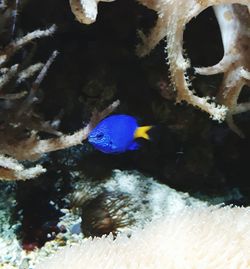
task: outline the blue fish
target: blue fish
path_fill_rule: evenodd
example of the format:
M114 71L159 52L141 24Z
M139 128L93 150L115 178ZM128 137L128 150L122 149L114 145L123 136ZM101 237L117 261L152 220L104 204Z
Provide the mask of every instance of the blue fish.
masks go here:
M101 121L90 133L88 137L88 141L97 149L105 153L121 153L130 150L134 150L138 149L139 145L134 139L139 138L149 139L149 135L146 132L152 128L152 126L145 126L139 127L135 118L128 115L121 114L119 115L113 115L106 118Z

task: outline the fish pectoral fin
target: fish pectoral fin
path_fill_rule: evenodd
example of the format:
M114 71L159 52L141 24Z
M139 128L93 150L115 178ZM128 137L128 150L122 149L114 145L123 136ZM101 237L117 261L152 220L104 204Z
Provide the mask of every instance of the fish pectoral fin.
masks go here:
M146 133L154 126L141 126L143 127L138 127L135 132L134 135L135 140L137 138L143 138L148 140L150 139L148 134Z
M133 142L132 143L129 147L128 150L137 150L139 148L139 144L135 141Z

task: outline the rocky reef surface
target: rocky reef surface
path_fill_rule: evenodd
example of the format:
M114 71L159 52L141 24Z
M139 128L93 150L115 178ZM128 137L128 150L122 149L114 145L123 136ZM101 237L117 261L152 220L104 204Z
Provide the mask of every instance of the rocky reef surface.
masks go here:
M83 242L90 236L98 236L107 235L111 233L115 236L121 233L131 236L133 231L143 227L148 223L164 217L173 215L173 213L180 212L186 207L197 208L207 207L208 205L226 202L231 199L239 199L240 195L234 192L225 194L223 197L203 197L200 199L192 197L187 193L179 192L159 182L136 171L126 171L114 170L111 176L103 181L91 180L78 172L72 172L75 183L72 192L65 198L64 209L50 200L50 205L58 209L61 213L61 217L55 223L55 219L38 224L33 218L41 218L41 208L35 208L37 214L30 217L29 221L27 215L23 212L19 212L20 218L14 218L16 203L11 186L7 187L1 189L1 204L0 218L1 222L0 239L0 249L1 253L0 264L0 268L10 269L14 268L33 269L35 265L65 246L72 246ZM25 224L24 217L29 223ZM48 217L48 211L46 215ZM31 225L27 227L23 226Z

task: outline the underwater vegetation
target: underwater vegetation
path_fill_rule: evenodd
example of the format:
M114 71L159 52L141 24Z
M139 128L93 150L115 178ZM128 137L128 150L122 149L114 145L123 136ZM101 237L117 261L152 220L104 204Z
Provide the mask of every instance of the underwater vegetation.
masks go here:
M104 257L98 255L98 242L110 248L110 262L107 267L118 266L112 252L120 250L125 260L138 248L143 248L137 238L144 238L150 254L155 252L151 247L158 246L163 253L168 250L173 260L159 261L153 254L152 267L157 268L156 264L179 263L171 249L171 242L177 242L176 248L183 249L193 245L185 261L195 268L204 261L209 267L211 260L218 261L213 268L228 268L228 264L213 252L207 256L202 254L197 259L192 251L203 246L202 251L208 252L202 242L208 240L207 249L214 249L214 244L228 254L226 261L248 268L249 254L245 249L239 250L237 244L242 244L248 248L249 236L248 206L250 202L249 165L250 137L249 87L250 75L250 5L248 0L125 0L43 0L1 0L0 5L0 232L0 269L33 269L40 262L60 249L69 246L76 245L88 255L98 256L95 261L89 261L89 267ZM144 258L138 254L138 260L132 261L129 269L134 263L143 264ZM130 255L120 247L120 243L131 247ZM72 261L88 263L71 253ZM169 245L158 240L162 233L168 240ZM112 233L105 239L87 239L87 237L100 237ZM211 219L211 227L198 226ZM228 232L220 242L223 226ZM202 238L202 231L207 231L211 238ZM226 205L245 206L242 208L222 207ZM233 233L238 222L242 230ZM234 249L228 246L231 241L237 242ZM176 268L188 268L185 262L181 267L177 264ZM227 223L225 219L232 220L232 226ZM229 247L223 248L217 241Z

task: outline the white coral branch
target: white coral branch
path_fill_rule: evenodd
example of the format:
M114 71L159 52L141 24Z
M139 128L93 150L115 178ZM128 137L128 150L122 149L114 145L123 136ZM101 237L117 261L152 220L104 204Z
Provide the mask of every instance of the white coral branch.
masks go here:
M158 19L156 25L153 29L148 37L144 38L143 43L137 47L137 52L139 56L143 56L147 54L165 37L167 37L167 48L168 60L173 84L177 91L177 103L183 100L209 113L211 117L220 121L224 120L226 114L232 111L234 105L230 105L226 102L220 100L222 107L211 103L206 96L202 98L195 95L190 88L190 83L186 75L187 69L190 65L188 60L183 57L183 34L186 24L204 10L211 6L216 6L220 4L228 4L228 7L232 7L231 4L236 3L247 6L249 10L250 5L248 0L209 0L205 1L195 0L137 0L142 4L154 10L158 13ZM247 73L245 77L248 76L249 64L249 26L243 30L240 24L235 29L235 19L232 24L229 16L224 16L224 20L228 20L229 24L234 25L234 32L232 32L229 25L226 27L221 27L223 41L226 55L220 63L213 67L202 69L196 69L197 72L208 75L220 72L225 72L225 68L231 67L233 63L237 62L241 56L245 57L244 61L248 61L248 64L240 65L245 68ZM229 57L227 52L231 51L232 46L236 46L236 41L239 42L239 33L241 38L247 38L248 49L245 48L245 52L230 54ZM225 98L229 101L238 97L239 90L233 90L238 93L233 97ZM227 85L222 85L220 92L224 93L227 89ZM243 22L248 20L250 14L246 14ZM241 89L243 84L239 83L236 89ZM237 25L243 21L236 20ZM234 72L235 77L235 67L230 71ZM246 44L246 42L241 40L241 44ZM216 10L220 9L219 5ZM243 48L241 45L239 45L242 50Z
M98 12L97 8L98 2L111 2L115 0L70 0L71 9L74 14L76 18L80 23L89 24L90 24L96 21L97 14Z
M238 108L238 98L243 86L250 82L250 19L250 15L246 7L235 5L221 5L213 7L221 30L224 49L224 55L221 61L214 66L205 68L196 68L196 72L200 74L207 75L220 73L224 73L223 80L218 93L217 96L218 101L228 107L227 121L232 130L234 130L238 135L243 136L243 134L233 122L232 116L240 111ZM241 109L242 112L247 111L245 105L245 110Z
M1 66L18 50L24 46L28 43L35 39L52 35L55 31L57 26L53 25L51 27L45 30L36 30L12 42L0 52L0 66Z
M15 77L16 77L16 83L20 83L31 76L40 69L42 69L37 79L33 85L39 85L47 71L49 67L45 68L43 63L37 63L21 71L20 65L16 64L9 67L2 67L0 70L1 73L0 78L0 97L3 101L2 108L7 107L8 111L1 111L3 120L1 124L2 130L1 128L0 151L0 179L5 180L26 180L37 176L46 171L41 165L37 165L34 167L26 168L14 159L7 157L1 154L6 154L13 157L13 153L15 150L15 143L19 143L19 151L26 150L21 147L20 135L19 133L22 128L26 128L28 124L27 117L20 120L18 117L18 113L21 109L17 102L15 103L9 101L12 100L19 99L26 95L26 91L14 93L6 91L2 91L5 85ZM54 25L46 30L37 30L28 34L23 37L12 42L0 51L0 66L6 63L15 52L34 39L50 35L56 30ZM27 140L34 141L34 136L32 136ZM24 106L23 102L19 102L20 104ZM52 64L47 62L47 65ZM24 123L25 127L21 125Z
M37 72L43 68L44 64L42 63L38 63L34 64L25 69L20 72L19 72L18 76L17 83L21 83L27 79L31 77Z
M0 155L0 179L3 180L23 180L30 179L36 177L42 173L43 173L47 170L40 165L36 165L35 167L27 168L25 170L24 166L19 163L15 160L11 158Z
M16 64L14 65L9 68L5 69L4 75L3 73L1 77L0 75L0 90L1 92L2 87L12 79L16 74L18 70L18 66L20 65Z

